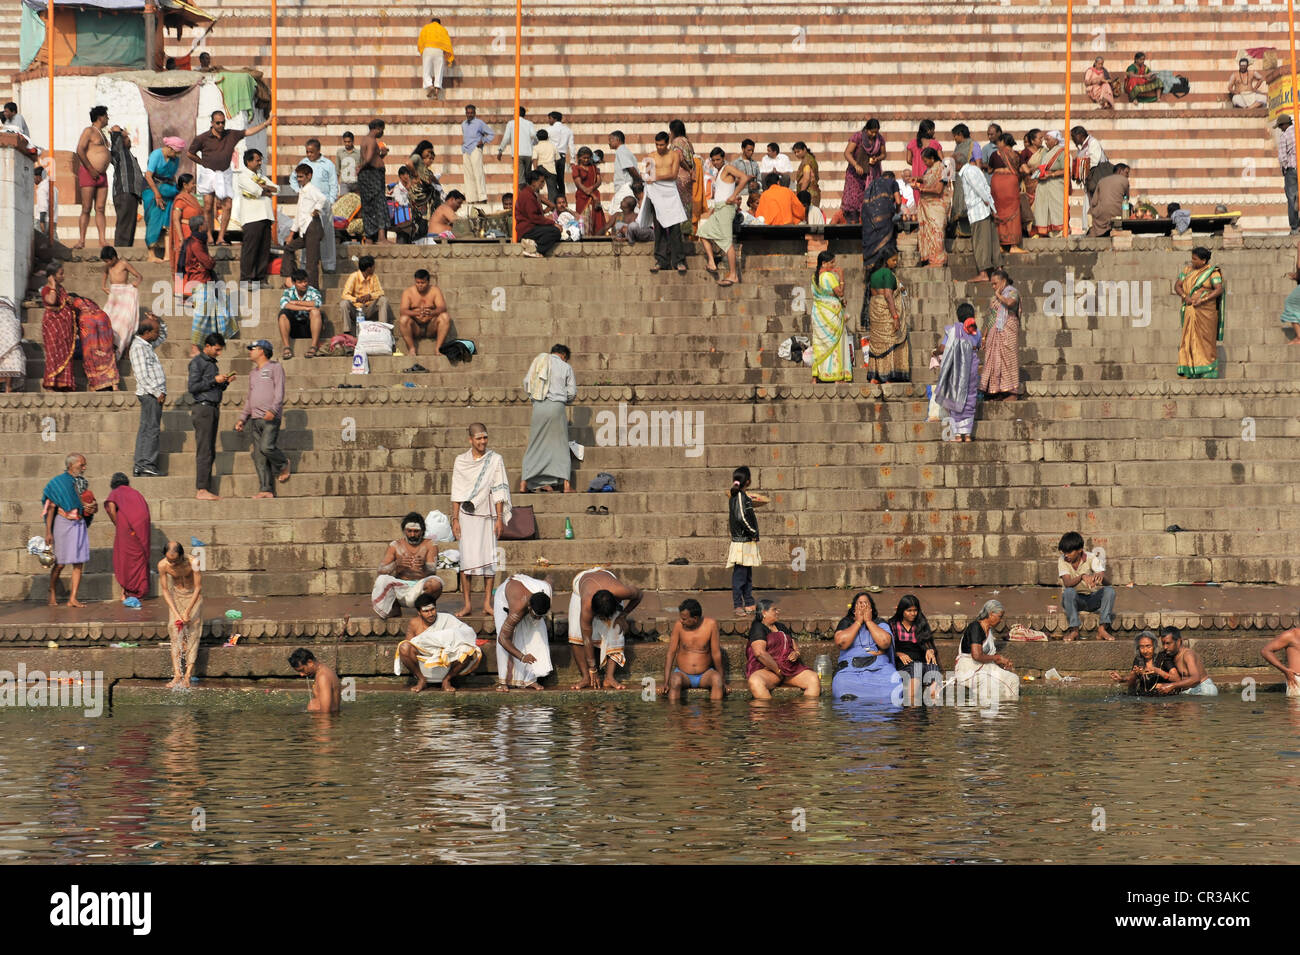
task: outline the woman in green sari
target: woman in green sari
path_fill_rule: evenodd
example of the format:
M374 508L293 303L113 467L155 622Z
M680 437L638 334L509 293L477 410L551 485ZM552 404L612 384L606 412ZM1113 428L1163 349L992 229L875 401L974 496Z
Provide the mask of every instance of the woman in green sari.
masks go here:
M894 272L898 265L898 254L895 252L869 275L867 326L869 330L868 379L872 383L910 382L910 346L906 330L901 321L901 290Z
M852 381L852 361L844 314L845 286L842 272L835 264L835 256L828 250L819 254L812 284L812 371L814 379L823 382Z

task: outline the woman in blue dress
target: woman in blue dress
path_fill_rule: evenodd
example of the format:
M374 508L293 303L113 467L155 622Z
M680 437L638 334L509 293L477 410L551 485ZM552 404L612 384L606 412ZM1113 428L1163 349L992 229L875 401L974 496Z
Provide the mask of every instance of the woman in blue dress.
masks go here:
M169 226L172 203L178 191L175 179L179 166L179 153L185 146L185 142L177 137L167 137L162 146L152 151L148 159L144 176L146 187L142 202L142 210L146 225L146 246L153 248L159 244L162 232Z
M871 594L859 591L853 598L849 611L840 622L834 635L835 645L840 651L832 684L832 697L837 700L856 700L874 702L901 702L902 677L897 672L892 635L887 623L880 619Z

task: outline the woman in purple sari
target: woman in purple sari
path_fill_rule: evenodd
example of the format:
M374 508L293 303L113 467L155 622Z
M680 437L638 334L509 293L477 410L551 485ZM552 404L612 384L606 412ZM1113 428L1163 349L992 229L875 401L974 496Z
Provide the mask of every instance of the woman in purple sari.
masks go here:
M105 502L105 511L115 527L112 557L114 575L124 594L123 605L133 609L141 608L140 598L147 594L150 581L149 570L151 518L147 502L141 494L129 485L129 479L119 471L113 475L110 484L112 490Z
M871 117L860 131L852 136L844 153L847 164L841 211L846 222L856 224L861 221L861 208L869 186L879 177L885 153L885 138L879 132L879 121Z
M935 352L942 356L938 382L933 391L936 402L948 413L951 424L951 436L944 439L955 442L972 442L980 379L980 365L979 356L980 334L977 327L974 306L964 302L957 308L957 321L944 329L944 339Z

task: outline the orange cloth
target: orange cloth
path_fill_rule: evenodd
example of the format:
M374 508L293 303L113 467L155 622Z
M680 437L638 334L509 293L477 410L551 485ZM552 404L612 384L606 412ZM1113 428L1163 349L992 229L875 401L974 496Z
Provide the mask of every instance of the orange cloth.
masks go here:
M54 35L53 40L55 67L69 65L77 53L76 11L69 9L56 9L54 16ZM32 63L33 67L40 65L48 66L47 42L43 39L36 57ZM46 13L42 9L40 16L42 27L46 24Z
M799 223L806 216L806 210L791 189L777 184L764 189L755 214L767 225L787 225Z

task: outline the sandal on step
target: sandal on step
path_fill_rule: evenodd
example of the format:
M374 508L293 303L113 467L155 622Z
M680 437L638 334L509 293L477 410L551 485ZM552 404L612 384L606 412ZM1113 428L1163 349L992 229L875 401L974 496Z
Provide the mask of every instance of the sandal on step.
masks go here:
M309 346L305 353L305 357L310 359L317 357L318 353L318 346Z
M281 356L281 361L292 359L294 355L292 348L287 346L282 349Z

